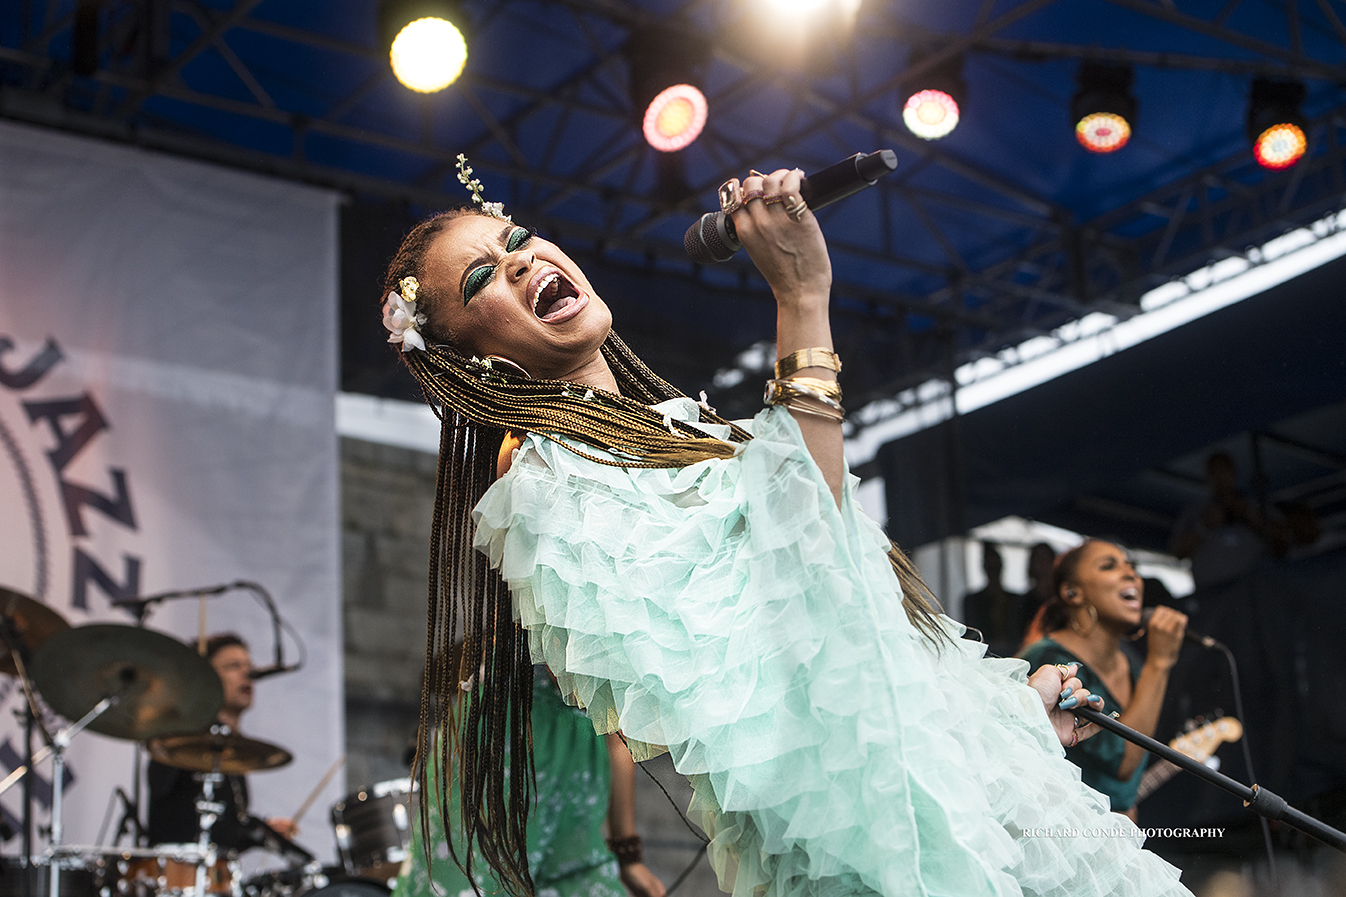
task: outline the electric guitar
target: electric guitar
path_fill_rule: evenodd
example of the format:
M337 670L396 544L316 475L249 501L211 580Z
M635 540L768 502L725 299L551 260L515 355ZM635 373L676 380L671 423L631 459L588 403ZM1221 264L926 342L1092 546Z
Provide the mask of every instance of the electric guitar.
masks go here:
M1204 717L1197 717L1187 723L1196 727L1174 738L1169 744L1171 748L1193 759L1215 768L1219 764L1214 752L1224 743L1234 743L1240 740L1243 734L1243 727L1237 718L1224 716L1211 722L1195 725ZM1155 759L1144 772L1138 790L1137 803L1181 771L1181 767L1162 759Z

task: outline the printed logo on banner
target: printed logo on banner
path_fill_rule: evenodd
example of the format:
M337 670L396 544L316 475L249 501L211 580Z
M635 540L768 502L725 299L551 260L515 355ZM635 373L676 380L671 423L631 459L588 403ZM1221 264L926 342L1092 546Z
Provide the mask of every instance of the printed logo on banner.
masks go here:
M54 385L51 375L59 370L66 356L54 338L24 357L10 337L0 334L0 508L4 508L4 550L0 552L0 585L50 606L76 626L90 614L101 617L113 601L136 597L140 591L142 558L122 549L114 556L100 550L94 535L96 514L129 535L138 532L130 478L124 466L107 465L103 483L86 482L74 473L75 461L87 455L110 425L93 390ZM33 786L35 823L45 820L53 800L49 763L37 765ZM0 677L0 720L14 719L23 709L22 694L15 677ZM17 737L0 735L0 776L24 763L24 747L21 733ZM0 805L0 827L20 832L21 786L14 786ZM51 732L61 727L63 722L44 708L44 721ZM68 764L65 780L67 787L78 778L76 770Z

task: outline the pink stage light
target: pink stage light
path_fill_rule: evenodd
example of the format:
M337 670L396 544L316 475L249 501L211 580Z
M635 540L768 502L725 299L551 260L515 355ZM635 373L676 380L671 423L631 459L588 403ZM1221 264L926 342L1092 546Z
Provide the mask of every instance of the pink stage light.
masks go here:
M702 92L688 84L678 84L665 89L654 98L646 109L643 122L643 133L650 145L661 152L671 152L683 149L697 139L704 127L708 114L708 104Z

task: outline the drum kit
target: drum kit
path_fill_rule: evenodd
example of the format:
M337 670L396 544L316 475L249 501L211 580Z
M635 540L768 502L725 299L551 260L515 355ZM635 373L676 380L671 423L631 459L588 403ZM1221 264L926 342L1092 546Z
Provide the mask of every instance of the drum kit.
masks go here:
M211 829L225 806L215 797L227 777L280 768L293 760L291 754L278 746L242 736L215 721L224 699L221 681L207 659L175 638L143 627L105 624L72 627L50 606L0 586L0 673L18 677L24 695L27 753L23 763L0 782L0 795L18 783L23 784L22 856L0 858L0 897L381 897L388 897L389 883L410 849L413 787L405 778L357 791L333 805L331 812L341 864L323 867L312 854L256 819L250 823L257 844L283 858L291 867L244 879L238 860L211 841ZM193 773L202 786L197 806L200 836L195 843L123 846L64 844L62 812L66 749L84 729L145 745L154 761ZM53 764L50 832L45 849L34 846L32 815L34 777L27 773L50 757ZM36 696L72 724L54 732L47 730ZM133 797L122 796L132 828L139 833L139 771ZM33 752L35 729L45 746Z

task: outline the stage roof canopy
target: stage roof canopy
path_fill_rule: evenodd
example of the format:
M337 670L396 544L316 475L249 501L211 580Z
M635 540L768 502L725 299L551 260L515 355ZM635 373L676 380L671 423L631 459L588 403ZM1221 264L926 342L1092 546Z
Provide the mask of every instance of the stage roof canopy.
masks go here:
M894 148L900 167L876 187L820 213L834 258L836 326L849 408L858 408L1099 311L1126 320L1154 287L1338 211L1346 182L1341 135L1346 69L1346 11L1329 0L921 0L859 3L854 20L813 25L797 47L772 30L807 5L750 0L464 0L469 59L460 81L436 95L414 94L395 81L379 38L376 0L12 0L0 22L0 112L3 116L341 189L349 194L343 237L346 301L343 384L349 391L412 395L371 322L380 269L410 219L465 198L454 172L457 153L467 153L488 194L573 252L614 307L619 328L653 364L690 393L705 387L722 412L744 415L760 404L759 346L773 337L774 311L764 285L743 256L721 266L694 266L681 248L683 232L699 213L715 207L715 187L729 176L786 165L814 171L856 151ZM632 75L677 60L709 98L709 119L701 138L677 154L658 154L641 136ZM1130 144L1110 155L1091 155L1076 142L1070 106L1084 62L1131 66L1138 111ZM1245 127L1251 87L1256 77L1303 83L1309 150L1298 166L1273 172L1255 164ZM960 124L941 141L919 140L901 121L908 92L951 64L967 84Z

